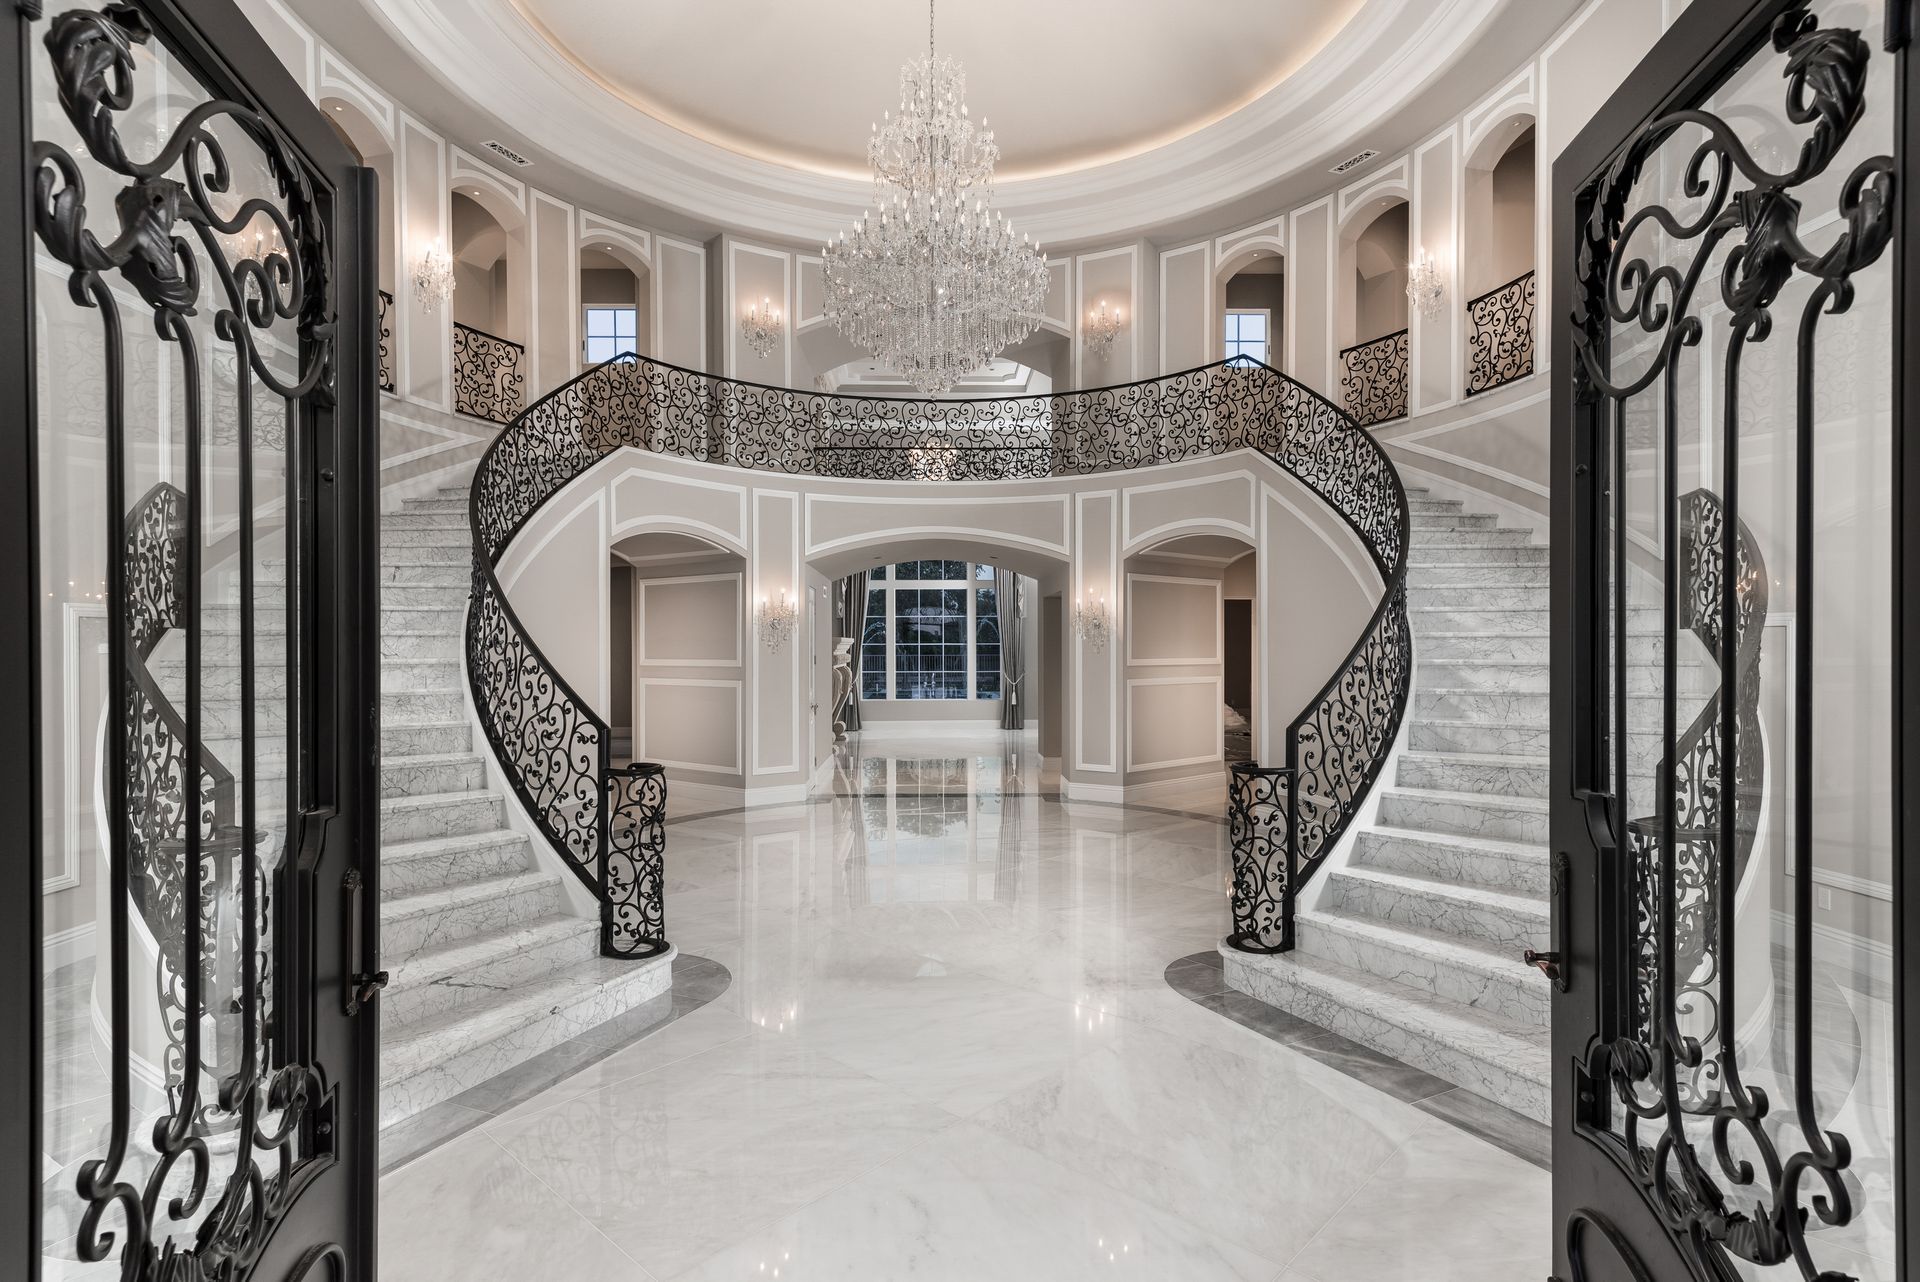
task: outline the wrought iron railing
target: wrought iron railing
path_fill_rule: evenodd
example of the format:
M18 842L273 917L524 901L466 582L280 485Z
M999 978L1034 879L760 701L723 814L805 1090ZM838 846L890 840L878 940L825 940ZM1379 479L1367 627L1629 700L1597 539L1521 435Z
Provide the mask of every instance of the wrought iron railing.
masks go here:
M524 382L524 350L522 345L455 321L453 328L454 407L457 412L503 424L510 422L523 408Z
M490 444L474 477L470 502L475 565L466 640L469 682L490 745L517 795L552 847L602 904L603 950L615 956L626 939L662 942L657 846L645 837L653 792L610 766L611 730L559 673L518 620L495 574L499 559L520 529L561 488L618 448L629 447L762 471L893 480L972 480L1079 475L1256 448L1320 496L1360 536L1382 580L1383 596L1348 659L1286 730L1287 778L1306 780L1305 804L1287 787L1285 858L1260 880L1290 938L1293 894L1338 839L1382 765L1406 707L1411 655L1403 586L1409 523L1404 487L1381 446L1326 399L1257 362L1237 359L1134 384L1051 396L948 401L811 394L720 378L628 355L589 370L527 409Z
M1471 395L1490 390L1534 373L1536 274L1531 271L1468 302L1467 307L1469 346L1466 394Z
M1628 840L1638 901L1627 918L1635 971L1634 1016L1639 1035L1651 1039L1660 964L1660 910L1653 900L1664 881L1658 869L1666 809L1673 808L1675 872L1671 886L1674 939L1674 983L1679 1005L1697 1019L1697 1032L1707 1051L1694 1065L1681 1067L1675 1083L1685 1106L1705 1102L1714 1095L1718 1062L1713 1042L1726 1031L1720 1004L1719 879L1727 865L1718 855L1727 828L1733 833L1732 875L1737 886L1753 847L1765 793L1765 762L1759 722L1761 644L1769 600L1767 570L1752 532L1741 522L1736 540L1735 629L1732 670L1678 739L1673 757L1656 763L1652 776L1656 813L1628 821ZM1717 493L1697 488L1679 499L1680 566L1679 627L1690 630L1718 665L1728 657L1722 641L1724 509ZM1735 693L1734 812L1723 821L1721 767L1725 746L1724 695L1730 686Z
M1342 402L1349 417L1362 427L1405 417L1408 410L1408 330L1402 330L1341 350L1340 355Z
M378 303L377 313L378 331L378 370L380 387L383 391L394 392L397 386L395 360L395 347L392 327L394 296L383 289L377 293Z

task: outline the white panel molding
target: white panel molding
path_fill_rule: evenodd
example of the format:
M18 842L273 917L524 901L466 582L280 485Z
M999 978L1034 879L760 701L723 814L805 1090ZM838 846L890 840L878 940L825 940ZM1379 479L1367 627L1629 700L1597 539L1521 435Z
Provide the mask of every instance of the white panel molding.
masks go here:
M1075 390L1084 389L1083 360L1084 342L1080 334L1089 304L1085 291L1086 279L1085 264L1124 256L1130 260L1129 283L1130 296L1126 302L1127 316L1124 322L1126 328L1130 363L1128 382L1140 378L1140 327L1138 323L1140 298L1143 292L1142 270L1137 246L1131 244L1123 247L1076 255L1073 277L1079 286L1074 298L1072 354Z
M43 879L43 895L74 888L80 884L82 853L81 833L86 822L94 818L95 809L83 784L87 774L87 759L97 747L97 718L83 720L80 689L87 657L81 653L83 620L107 620L106 603L66 602L62 603L61 698L63 735L61 840L59 844L61 859L59 872ZM105 666L98 652L93 659Z
M95 956L97 947L97 922L89 922L47 935L42 938L42 973L49 975L66 967ZM105 1042L111 1043L110 1033Z
M737 680L682 678L637 677L634 684L637 707L633 713L635 759L649 760L670 768L688 769L716 773L741 774L742 699L743 683ZM732 758L728 763L696 762L671 758L654 752L646 741L646 690L650 687L695 688L725 688L732 692L733 713Z
M821 256L795 254L793 328L795 334L808 332L829 323L824 311L824 260ZM809 299L808 292L809 267L819 270L821 297Z
M1126 576L1129 603L1133 600L1135 583L1164 583L1206 588L1210 589L1213 597L1211 616L1213 627L1212 653L1204 656L1141 658L1136 656L1135 643L1134 612L1129 610L1126 631L1126 663L1128 667L1185 667L1223 664L1224 651L1223 620L1224 587L1221 579L1129 572Z
M528 189L526 184L503 173L490 164L455 144L451 149L451 165L448 185L453 188L471 184L490 190L500 199L510 204L524 223L528 216Z
M1065 605L1063 622L1074 645L1074 756L1075 770L1119 774L1119 723L1122 711L1118 705L1118 655L1112 655L1114 625L1125 626L1121 593L1122 583L1119 528L1120 506L1118 490L1076 491L1074 510L1075 553L1071 565L1072 593ZM1072 631L1072 610L1086 597L1086 503L1104 499L1109 506L1108 561L1109 664L1108 687L1109 719L1105 765L1093 765L1086 760L1085 699L1085 677L1089 648L1085 640Z
M1064 559L1070 554L1067 544L994 529L990 526L922 525L880 527L818 543L811 542L811 533L817 520L816 509L827 505L874 505L897 508L910 505L912 500L904 496L883 498L852 495L829 495L810 492L805 495L808 538L805 551L808 559L837 550L891 538L899 539L944 536L1011 544L1043 551ZM1060 525L1064 532L1067 525L1067 495L1061 494L1026 497L969 497L957 500L971 507L1016 506L1057 506Z
M541 358L547 353L542 326L542 264L537 211L542 205L561 211L565 225L566 257L559 275L566 293L567 329L565 336L568 368L577 370L582 350L580 331L582 319L579 297L579 236L575 207L537 190L532 190L535 216L529 218L526 236L530 258L530 288L528 357L530 362L529 397L534 398L551 390L540 377Z
M337 99L356 108L380 131L390 150L396 146L397 108L391 99L330 49L323 46L319 49L318 71L311 90L315 101L323 104L328 99Z
M1049 288L1040 318L1041 328L1074 339L1076 335L1073 260L1064 258L1048 258ZM1060 314L1056 316L1050 308L1055 297L1060 300Z
M1421 373L1428 329L1440 322L1428 321L1417 308L1409 307L1408 399L1409 415L1440 410L1457 403L1463 394L1463 361L1464 301L1460 286L1465 277L1462 219L1464 210L1463 177L1456 151L1447 167L1452 180L1447 244L1442 245L1446 295L1442 303L1450 340L1451 364L1446 398L1429 404L1421 399ZM1423 157L1430 151L1457 144L1458 124L1451 124L1414 148L1411 170L1413 187L1408 222L1411 253L1428 248L1422 231L1426 218Z
M448 181L448 149L445 137L401 109L394 156L396 190L396 297L394 335L397 353L396 384L402 395L452 414L452 307L437 307L428 319L440 332L439 349L447 363L440 396L436 399L419 398L415 395L411 336L414 305L411 279L424 244L436 240L451 251L450 210L451 187ZM410 131L431 142L437 157L432 183L434 224L430 235L417 235L415 225L421 188L409 168L406 134Z
M698 337L698 357L694 368L705 372L709 362L708 341L708 298L710 291L707 283L706 250L704 245L657 233L654 238L664 275L664 258L669 249L695 258L694 274L698 285L695 292L699 305L696 333ZM650 292L651 308L650 338L657 350L664 330L664 290L662 281L656 279Z
M1126 682L1128 735L1127 772L1131 772L1204 764L1224 761L1224 676L1181 676L1175 677L1131 678ZM1134 755L1137 738L1132 732L1135 721L1134 696L1137 689L1143 686L1210 686L1216 691L1211 703L1215 719L1214 751L1202 756L1145 761L1138 761Z
M296 71L301 88L311 96L317 97L316 90L318 85L317 62L317 39L305 21L299 17L281 0L265 0L266 4L281 20L292 33L301 40L304 50L303 66Z
M1242 254L1258 249L1284 256L1287 242L1286 226L1288 215L1283 213L1269 220L1218 237L1213 241L1216 278L1224 279L1228 267L1238 267L1236 259Z
M1150 540L1164 540L1172 531L1213 532L1224 530L1253 542L1255 538L1254 507L1257 500L1257 481L1250 471L1243 470L1213 476L1129 486L1122 491L1123 555L1130 555ZM1132 496L1139 494L1228 485L1243 481L1248 488L1243 503L1248 518L1243 521L1217 514L1203 518L1189 518L1162 524L1143 531L1134 530L1132 515Z
M1494 90L1464 114L1460 122L1463 131L1462 168L1471 164L1476 151L1488 137L1511 120L1522 117L1537 119L1536 66L1530 61L1506 82Z
M796 329L793 319L794 256L783 250L764 247L730 238L726 243L724 302L731 310L724 320L723 329L727 377L740 378L737 350L741 301L738 295L734 263L739 254L746 253L773 259L781 263L782 273L781 297L777 300L783 316L781 330L782 386L790 386L792 381L793 343Z
M611 245L641 260L651 274L653 266L653 235L647 231L581 208L578 212L579 230L577 248L603 247Z
M637 616L634 631L635 662L637 666L682 667L740 667L745 662L741 650L746 614L744 604L745 599L744 572L732 572L644 579L636 578L634 598ZM731 614L735 625L730 635L732 655L724 658L652 658L647 653L644 623L648 591L667 587L710 582L730 582L735 586Z
M1411 204L1413 195L1412 162L1410 154L1402 154L1390 164L1343 188L1338 190L1335 222L1342 233L1356 214L1367 204L1381 198L1397 197Z
M618 538L644 530L686 527L682 532L694 532L713 538L727 550L743 557L748 555L748 486L660 472L630 465L610 485L614 506L613 537ZM621 487L630 483L637 485L651 482L689 486L730 496L733 500L734 523L731 528L682 516L663 518L653 514L621 518L621 511L627 503L620 494ZM647 506L635 501L630 506L641 509Z
M1215 349L1215 282L1212 267L1212 248L1206 241L1160 253L1159 327L1159 371L1163 376L1171 372L1168 367L1167 342L1170 328L1168 310L1168 264L1174 259L1196 253L1201 255L1200 266L1203 302L1202 321L1202 365L1212 360Z
M1314 516L1272 486L1263 486L1263 496L1278 504L1319 535L1322 541L1336 556L1368 597L1376 602L1383 588L1370 560L1363 560L1364 553L1357 536L1347 527L1348 538L1342 539L1327 531ZM1263 538L1262 548L1271 548L1270 539Z
M802 561L801 492L789 490L755 490L752 495L753 525L749 569L752 580L747 599L749 662L754 708L751 739L751 773L756 775L790 773L802 769L801 700L804 694L800 656L810 625L802 587ZM750 618L757 596L766 592L769 566L761 551L762 503L782 502L787 507L790 530L789 556L785 565L789 598L794 601L796 615L793 631L785 647L790 657L792 692L786 714L790 725L786 762L776 764L765 761L766 737L762 727L762 715L766 710L766 695L761 676L765 646Z
M1329 398L1337 396L1337 387L1333 381L1334 359L1333 326L1335 279L1337 272L1337 237L1336 220L1333 215L1333 197L1329 194L1289 212L1289 242L1296 246L1301 243L1300 222L1318 210L1326 210L1326 226L1323 263L1325 270L1325 314L1322 319L1328 348L1325 375ZM1297 344L1299 333L1297 298L1298 274L1290 257L1284 287L1284 337L1287 351L1285 371L1295 377L1299 376Z

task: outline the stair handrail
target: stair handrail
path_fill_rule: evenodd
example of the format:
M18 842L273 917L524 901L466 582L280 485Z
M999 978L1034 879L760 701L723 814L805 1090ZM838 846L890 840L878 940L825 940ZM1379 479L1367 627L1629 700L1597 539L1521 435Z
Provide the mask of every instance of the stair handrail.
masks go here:
M1411 653L1403 589L1410 525L1405 488L1384 449L1333 401L1246 356L1116 386L1045 395L944 400L812 393L716 376L628 353L582 373L517 414L484 451L468 493L474 568L465 642L468 679L486 738L513 791L558 856L601 904L603 952L611 956L651 956L665 949L664 912L656 901L614 917L615 897L630 909L634 893L658 896L660 879L651 867L609 867L611 833L645 823L642 814L613 816L638 791L611 770L611 729L544 655L508 601L496 568L517 534L554 494L613 451L629 447L755 470L863 479L990 480L1077 475L1161 464L1248 448L1257 450L1331 507L1360 539L1381 578L1382 595L1349 656L1286 731L1290 778L1306 774L1327 785L1308 829L1289 786L1286 927L1290 936L1292 891L1318 867L1379 772L1406 709ZM1380 690L1363 708L1344 696ZM1364 734L1348 734L1354 716L1365 718Z

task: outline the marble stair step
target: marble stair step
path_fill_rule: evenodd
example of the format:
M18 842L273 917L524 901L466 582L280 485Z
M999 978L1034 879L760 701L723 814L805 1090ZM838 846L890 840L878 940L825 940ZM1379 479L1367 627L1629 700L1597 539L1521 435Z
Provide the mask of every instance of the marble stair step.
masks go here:
M1546 839L1518 840L1478 834L1395 827L1380 822L1359 832L1352 865L1410 874L1461 887L1481 887L1530 899L1544 899L1548 893L1549 863Z
M430 559L400 557L389 551L382 559L380 579L383 594L417 585L471 589L472 559L470 553L455 549L428 549L435 555Z
M1541 691L1509 691L1418 686L1413 697L1415 717L1547 726L1550 717L1552 694ZM1656 694L1629 694L1629 709L1636 722L1650 729L1658 724L1662 699ZM1679 705L1682 723L1690 721L1695 709L1704 705L1704 697L1691 692L1683 692Z
M399 542L383 540L381 563L389 579L392 570L405 566L459 566L470 571L472 559L472 549L469 536L463 531L458 540L435 543Z
M510 876L533 868L530 844L523 834L504 828L477 833L450 837L383 843L380 855L382 900L389 900L475 880Z
M1410 511L1409 518L1416 538L1424 538L1427 531L1486 530L1498 528L1498 516L1490 514L1479 514L1456 511L1434 513L1436 512Z
M1509 951L1517 960L1526 948L1546 949L1549 929L1547 900L1503 892L1481 884L1460 884L1402 870L1355 863L1331 871L1321 908L1412 926L1459 938L1491 949Z
M440 947L483 934L566 913L566 902L557 876L541 872L523 871L511 875L459 883L384 900L381 905L381 957L390 970L430 948Z
M466 480L459 484L438 487L434 492L434 497L442 499L458 499L464 502L470 500L472 479L470 475Z
M1539 971L1504 953L1476 947L1450 937L1413 928L1316 911L1302 911L1296 917L1297 951L1420 991L1518 1025L1543 1029L1549 1025L1552 986Z
M1408 490L1408 504L1410 513L1456 513L1464 510L1464 501L1457 499L1443 499L1416 496L1413 490Z
M1260 957L1222 949L1230 986L1537 1120L1548 1120L1551 1061L1547 1031L1521 1027L1428 992L1297 952L1273 957Z
M401 512L406 513L457 513L464 517L469 511L468 491L463 488L458 496L439 496L428 498L410 498L403 501Z
M1432 585L1410 584L1408 590L1410 609L1444 609L1529 611L1545 617L1550 607L1548 587L1492 584L1458 585Z
M1408 569L1408 583L1414 587L1451 585L1468 586L1521 586L1548 587L1550 582L1551 566L1540 564L1414 563L1410 561Z
M425 721L448 722L464 719L467 715L463 692L457 682L445 689L401 690L387 683L381 693L382 720L391 718L401 723L412 723Z
M380 651L383 661L445 662L457 665L463 655L464 637L461 631L423 630L383 626L380 635Z
M1543 799L1549 796L1549 767L1545 758L1461 752L1437 752L1406 750L1398 759L1396 781L1400 787Z
M1409 621L1414 631L1416 651L1422 655L1425 638L1435 633L1482 632L1537 632L1549 629L1550 613L1544 608L1480 607L1470 604L1419 605L1417 597L1410 595Z
M670 991L672 952L642 963L595 957L570 971L514 991L510 997L419 1025L384 1041L381 1051L381 1125L390 1125L504 1071ZM670 1003L661 1002L659 1014L663 1020L670 1014Z
M1379 826L1524 843L1545 843L1548 839L1549 806L1544 799L1519 798L1462 791L1426 790L1397 785L1380 789Z
M1534 546L1532 532L1528 530L1492 528L1485 529L1421 530L1416 527L1413 542L1422 550L1429 553L1441 549L1502 548L1524 548Z
M1447 564L1516 565L1549 566L1551 557L1550 550L1543 546L1453 547L1428 546L1416 540L1409 548L1409 566Z
M1533 724L1487 722L1416 716L1409 730L1409 745L1417 751L1436 753L1464 753L1527 757L1546 762L1550 748L1549 728L1544 720ZM1630 731L1628 735L1629 768L1637 772L1652 769L1660 753L1660 737L1657 733Z
M397 600L383 601L381 613L382 628L399 632L438 635L464 640L468 588L462 587L457 602L453 604L442 604L436 598L420 599L421 592L438 592L447 590L416 585L396 594Z
M382 693L459 691L465 684L464 666L457 657L418 658L383 655L380 667Z
M380 825L382 843L461 835L497 830L505 825L501 797L490 791L472 790L445 793L383 798L381 802Z
M485 786L484 760L479 754L471 752L409 756L384 755L381 762L382 798L477 791Z
M441 525L422 526L404 525L395 527L383 522L380 537L383 553L418 552L431 548L453 548L465 553L470 553L472 545L470 526L463 522Z
M1419 654L1416 681L1420 688L1495 691L1514 693L1547 693L1551 688L1551 664L1544 662L1488 661L1470 658L1432 658ZM1666 689L1664 667L1657 662L1629 662L1625 672L1628 695L1655 694ZM1690 661L1675 664L1675 691L1705 693L1712 688L1698 684L1709 669L1703 663Z
M464 618L471 594L470 572L467 566L458 567L458 581L443 584L421 583L383 583L381 589L381 605L384 616L387 611L450 612L458 616L455 627L464 630Z
M429 529L436 530L455 530L470 534L470 523L464 511L433 511L403 510L399 512L384 514L380 519L383 530Z
M458 692L464 683L464 669L456 646L453 654L422 657L412 654L381 654L380 674L383 693L449 691ZM243 670L237 659L218 661L205 657L200 668L200 688L202 700L238 701L244 687ZM288 687L288 668L280 663L256 659L251 687L260 703L284 701ZM184 706L187 669L184 659L153 659L146 665L156 681L178 704ZM412 645L381 636L381 649L411 650ZM446 640L436 637L433 649L447 649Z
M405 722L383 719L381 729L383 753L404 756L467 752L474 747L474 737L470 723L465 720Z
M404 963L390 968L390 981L381 998L384 1037L404 1036L408 1030L502 1000L565 971L590 964L598 956L599 928L597 921L562 914L506 929L477 935L446 946L425 949Z

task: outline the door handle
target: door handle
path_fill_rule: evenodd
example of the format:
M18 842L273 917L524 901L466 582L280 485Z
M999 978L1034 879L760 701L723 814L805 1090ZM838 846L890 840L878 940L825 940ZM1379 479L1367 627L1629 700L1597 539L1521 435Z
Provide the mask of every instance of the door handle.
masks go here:
M358 868L348 870L342 881L345 945L342 962L348 977L345 985L344 1013L352 1017L372 1001L389 983L389 974L386 970L372 971L360 969L365 948L363 901L364 880Z

